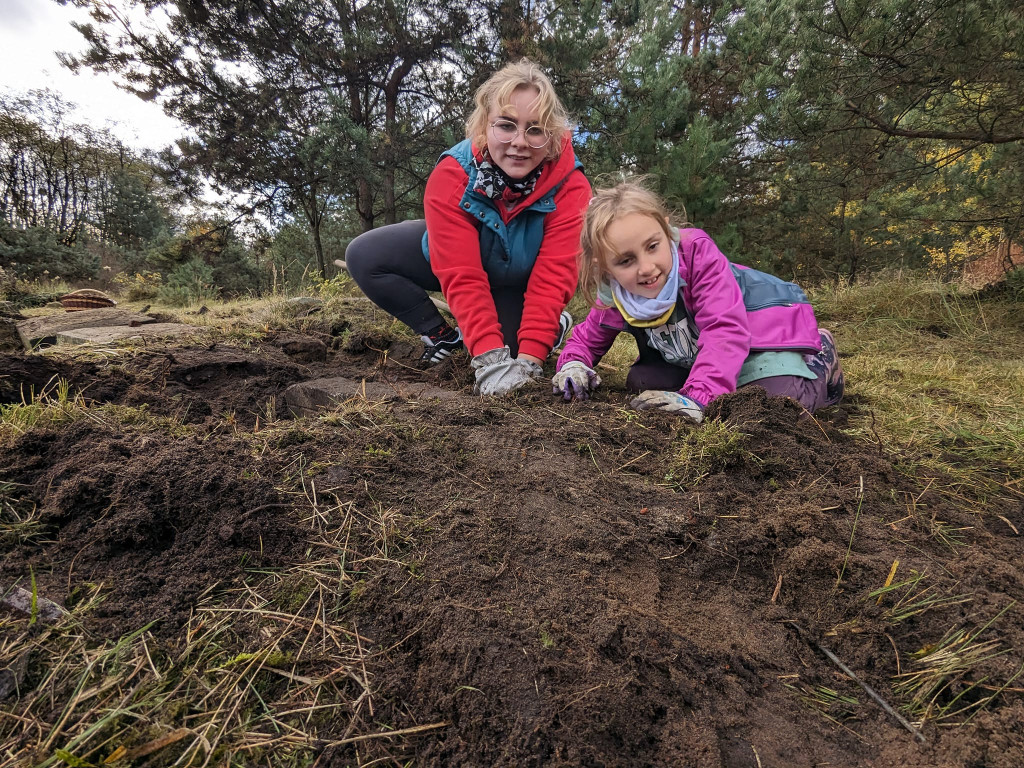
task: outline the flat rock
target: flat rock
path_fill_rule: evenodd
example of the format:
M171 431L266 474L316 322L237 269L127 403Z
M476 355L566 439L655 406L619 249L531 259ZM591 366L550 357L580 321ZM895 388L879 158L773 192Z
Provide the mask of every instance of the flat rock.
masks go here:
M293 416L309 416L325 410L330 410L346 400L356 397L372 400L445 399L459 398L459 393L443 389L424 383L409 383L368 382L342 377L334 377L298 383L286 389L283 395L284 403Z
M177 336L190 331L195 332L202 330L192 325L173 323L160 323L152 322L147 324L134 327L122 326L92 327L74 329L57 333L56 340L58 344L111 343L137 338L148 338Z
M104 308L61 313L30 318L17 322L17 330L24 346L29 351L40 345L51 345L57 343L58 333L85 328L97 328L113 326L135 326L154 323L154 318L125 309L113 308Z

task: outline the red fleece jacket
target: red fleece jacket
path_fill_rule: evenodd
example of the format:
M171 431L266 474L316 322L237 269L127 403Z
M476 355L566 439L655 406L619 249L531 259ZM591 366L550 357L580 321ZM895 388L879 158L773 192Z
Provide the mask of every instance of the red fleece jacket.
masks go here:
M518 334L519 352L543 359L547 357L557 336L559 316L575 292L578 280L577 261L583 212L591 197L591 186L581 171L574 171L575 156L567 136L558 160L546 162L532 194L509 211L501 203L497 207L506 223L565 179L555 196L556 209L545 217L543 242L527 283L522 320ZM468 176L457 160L447 155L435 168L428 179L424 200L425 216L429 239L431 268L439 280L443 293L462 332L468 350L473 357L505 345L480 253L479 232L474 217L459 206L468 183Z

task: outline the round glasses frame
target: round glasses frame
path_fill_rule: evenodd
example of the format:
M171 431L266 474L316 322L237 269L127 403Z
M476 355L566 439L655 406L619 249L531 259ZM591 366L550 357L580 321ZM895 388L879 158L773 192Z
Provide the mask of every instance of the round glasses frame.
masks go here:
M521 132L527 145L534 149L540 149L548 145L551 139L551 134L538 126L531 126L525 129L521 129L513 122L506 120L496 120L490 124L491 134L496 141L503 144L510 144Z

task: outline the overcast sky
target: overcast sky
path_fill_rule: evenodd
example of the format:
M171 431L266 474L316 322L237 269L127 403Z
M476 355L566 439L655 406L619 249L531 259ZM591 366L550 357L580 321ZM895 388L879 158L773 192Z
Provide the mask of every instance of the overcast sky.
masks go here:
M87 13L70 6L61 6L52 0L0 0L0 91L21 92L36 88L48 88L61 94L65 100L80 105L76 118L97 127L108 127L124 142L134 147L158 149L171 143L183 133L180 124L163 114L156 102L146 102L117 88L110 76L93 74L84 70L76 76L59 64L54 51L81 52L85 46L81 35L69 25L72 20L87 21Z

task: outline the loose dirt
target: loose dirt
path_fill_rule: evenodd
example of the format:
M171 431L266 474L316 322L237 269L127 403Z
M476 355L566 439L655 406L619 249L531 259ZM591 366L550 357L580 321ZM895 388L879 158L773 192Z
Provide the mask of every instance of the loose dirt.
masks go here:
M718 400L699 430L661 414L629 412L623 392L606 392L590 403L565 405L541 388L507 399L476 399L464 357L425 372L416 368L412 346L379 337L299 361L271 337L256 348L151 346L111 362L0 354L0 402L17 402L63 378L90 403L137 406L137 424L92 408L93 417L25 434L0 452L0 483L15 484L21 503L37 504L47 537L8 545L0 558L0 583L23 583L34 572L41 594L66 605L100 597L83 628L100 642L146 625L171 644L198 602L238 582L249 568L275 569L301 562L306 546L293 501L295 465L323 498L375 512L388 525L356 532L363 544L385 537L388 549L347 598L340 618L374 641L366 653L375 695L375 730L444 724L405 741L376 740L322 750L318 766L410 762L418 766L875 766L1019 766L1024 764L1024 698L1018 681L1024 638L1018 602L1024 595L1019 537L1024 515L1019 500L993 499L985 510L964 502L948 480L909 477L902 458L842 432L858 401L807 420L795 405L752 389ZM884 699L900 707L912 699L893 685L923 666L912 657L960 629L981 630L978 641L997 640L997 650L937 695L932 706L955 710L994 695L962 728L927 722L922 745L819 650L824 645ZM327 376L428 383L459 393L452 399L359 404L329 419L289 421L280 406L281 393L291 383ZM345 733L349 718L323 724L325 741ZM728 447L710 438L720 420L736 438ZM917 581L879 596L896 559L896 582Z

